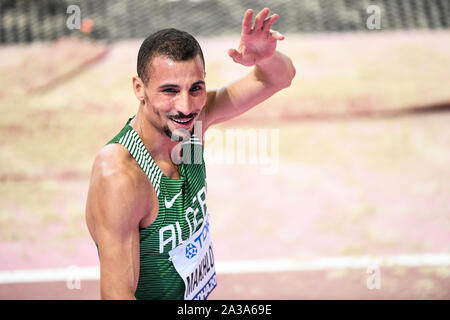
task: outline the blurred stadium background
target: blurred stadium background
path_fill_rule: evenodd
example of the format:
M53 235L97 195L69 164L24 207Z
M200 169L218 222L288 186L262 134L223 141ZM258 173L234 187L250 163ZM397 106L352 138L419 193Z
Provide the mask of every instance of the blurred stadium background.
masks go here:
M450 299L450 143L450 0L284 0L259 1L171 0L141 1L0 0L0 205L0 299L99 299L97 253L85 226L84 209L91 166L96 153L138 108L131 87L139 45L147 35L161 28L173 27L189 31L198 38L205 54L208 88L221 86L245 74L249 69L234 64L225 52L238 44L242 15L248 7L258 11L266 6L281 16L273 28L287 36L278 49L291 56L298 74L290 87L239 118L217 126L215 133L225 134L228 129L258 130L279 129L279 142L273 149L278 155L278 171L270 176L261 174L261 165L208 163L208 205L211 212L219 284L211 298L234 299ZM67 8L73 4L81 9L80 29L69 29ZM381 25L379 29L369 29L367 22L372 13L368 6L379 8ZM379 288L372 288L368 282L375 276L380 276ZM218 142L207 135L206 148Z
M383 29L397 30L402 29L435 29L448 28L450 24L450 3L446 0L385 0L381 1L361 0L337 0L333 1L321 0L300 1L296 0L273 0L269 2L254 0L236 0L224 1L202 0L161 0L149 1L129 0L125 1L115 0L82 1L60 0L1 0L1 9L0 42L9 43L55 40L60 37L71 35L71 30L66 27L67 16L62 15L70 5L76 5L95 22L95 27L89 37L96 39L106 39L111 41L134 38L145 38L148 34L165 27L173 27L185 30L199 36L214 36L228 34L236 34L242 19L242 13L248 8L260 8L267 6L284 18L277 22L277 27L285 33L308 32L366 31L367 9L370 5L378 6L383 16Z

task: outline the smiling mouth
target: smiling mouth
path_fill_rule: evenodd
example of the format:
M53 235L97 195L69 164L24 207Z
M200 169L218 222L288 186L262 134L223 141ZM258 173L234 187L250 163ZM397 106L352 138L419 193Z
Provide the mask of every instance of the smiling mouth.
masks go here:
M182 126L183 127L190 126L194 120L196 118L197 114L192 114L189 116L179 117L173 117L169 116L169 119L173 121L175 123Z
M179 119L169 118L173 121L180 124L187 124L191 122L194 118L193 116L192 118L186 119Z

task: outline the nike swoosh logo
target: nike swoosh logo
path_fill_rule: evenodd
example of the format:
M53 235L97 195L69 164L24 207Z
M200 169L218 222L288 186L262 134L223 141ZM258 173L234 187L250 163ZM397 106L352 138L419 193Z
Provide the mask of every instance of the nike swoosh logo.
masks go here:
M165 202L165 207L167 208L171 208L173 205L176 199L182 194L182 190L180 190L180 192L173 197L170 201L167 201L166 197L164 198Z

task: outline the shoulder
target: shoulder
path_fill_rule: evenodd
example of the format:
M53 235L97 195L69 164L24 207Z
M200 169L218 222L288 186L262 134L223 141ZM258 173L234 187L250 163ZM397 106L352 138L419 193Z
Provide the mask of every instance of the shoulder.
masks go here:
M121 178L127 176L131 176L133 171L132 168L132 158L127 149L117 143L113 143L105 146L100 150L96 156L92 170L92 174L99 178L104 178L108 179L115 178Z
M133 161L133 159L127 150L122 146L116 143L107 145L100 150L94 161L91 178L91 183L95 184L99 184L108 191L125 191L123 189L133 186L137 181L138 176Z
M125 219L130 222L139 223L145 211L146 202L147 197L144 196L145 184L146 182L137 164L126 149L121 145L114 143L103 147L97 155L93 165L88 196L88 207L94 216L105 222L123 221Z

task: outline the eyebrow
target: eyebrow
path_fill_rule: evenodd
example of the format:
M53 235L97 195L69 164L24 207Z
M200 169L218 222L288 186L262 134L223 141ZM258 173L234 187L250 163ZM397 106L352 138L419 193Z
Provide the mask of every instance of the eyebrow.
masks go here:
M180 86L176 84L172 84L168 83L169 84L166 84L159 86L160 91L161 89L172 88L180 88ZM201 80L195 82L190 86L192 87L196 85L202 84L205 85L205 81Z

